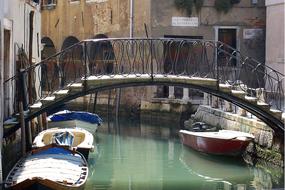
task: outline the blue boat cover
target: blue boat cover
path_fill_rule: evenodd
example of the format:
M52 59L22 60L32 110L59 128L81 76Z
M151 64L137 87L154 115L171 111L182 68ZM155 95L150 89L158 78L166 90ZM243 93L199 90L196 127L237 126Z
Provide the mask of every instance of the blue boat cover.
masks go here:
M76 120L79 120L87 122L94 124L98 124L99 126L102 122L102 119L96 114L91 113L87 112L79 111L73 111L63 110L65 111L61 111L57 113L56 113L49 117L50 120L55 122L58 121Z
M52 154L71 154L71 152L63 148L59 147L53 147L51 148L50 148L46 150L41 151L35 154L36 155Z

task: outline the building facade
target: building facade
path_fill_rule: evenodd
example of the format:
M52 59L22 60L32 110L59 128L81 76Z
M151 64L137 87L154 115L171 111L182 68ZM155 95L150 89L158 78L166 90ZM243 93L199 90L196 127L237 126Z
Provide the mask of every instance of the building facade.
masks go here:
M145 0L143 1L133 0L54 0L52 1L43 1L42 12L42 43L54 48L45 48L43 52L43 57L47 57L53 53L50 52L57 52L78 41L89 38L95 38L103 35L106 37L146 37L146 33L150 37L160 37L181 38L213 40L218 40L228 44L246 56L252 57L264 64L265 58L265 35L266 17L265 0L246 0L238 1L227 10L222 10L218 11L213 0L204 0L202 5L199 9L193 6L191 14L175 4L175 0ZM128 100L133 99L137 102L143 94L145 99L152 98L157 91L156 87L151 88L146 88L146 94L141 92L137 93L133 90L126 90L126 93L132 93L124 96ZM187 97L188 91L172 87L163 95L174 97L174 91L180 91L176 94L178 98ZM186 92L186 96L182 94Z
M16 72L16 68L19 68L18 61L19 50L23 50L27 56L30 54L29 50L32 50L31 55L33 64L41 60L40 49L41 23L40 9L40 5L38 0L1 0L0 3L0 107L1 105L0 114L0 126L3 126L3 121L9 117L13 112L13 106L15 94L15 87L5 81L14 76ZM1 127L0 130L0 145L0 150L2 153L2 147L3 127ZM1 177L2 180L2 174Z
M285 8L285 1L283 0L266 0L267 17L266 18L266 65L267 65L280 72L284 74L285 74L285 57L284 46L285 40L284 36Z

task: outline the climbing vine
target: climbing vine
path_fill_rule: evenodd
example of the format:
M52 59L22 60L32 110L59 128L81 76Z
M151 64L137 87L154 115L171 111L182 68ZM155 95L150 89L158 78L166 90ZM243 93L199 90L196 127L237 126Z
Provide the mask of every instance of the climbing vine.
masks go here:
M201 9L204 3L204 0L175 0L175 6L179 9L183 11L186 11L187 15L190 16L192 15L192 9L194 5L198 13Z
M222 12L226 13L232 8L234 4L236 4L240 3L240 0L215 0L215 8L218 12Z
M204 0L175 0L175 5L179 10L186 11L187 15L190 16L192 15L192 11L194 5L195 6L196 12L199 13L204 4ZM215 0L215 4L214 6L217 11L226 13L232 8L234 4L236 4L240 3L241 0Z

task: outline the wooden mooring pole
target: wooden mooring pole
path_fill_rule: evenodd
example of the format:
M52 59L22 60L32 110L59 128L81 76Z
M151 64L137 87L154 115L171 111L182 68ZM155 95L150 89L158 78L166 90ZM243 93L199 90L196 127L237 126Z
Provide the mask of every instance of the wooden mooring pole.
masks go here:
M24 156L26 153L26 131L24 117L23 103L21 100L19 103L20 122L21 130L21 143L22 155Z

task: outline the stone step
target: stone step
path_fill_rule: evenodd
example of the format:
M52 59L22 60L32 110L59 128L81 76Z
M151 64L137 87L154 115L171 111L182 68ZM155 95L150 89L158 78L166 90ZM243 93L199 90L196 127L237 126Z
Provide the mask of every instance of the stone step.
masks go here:
M227 92L230 93L232 88L232 85L228 84L219 84L219 90L223 92Z
M54 92L54 94L56 98L60 98L67 95L69 92L69 90L61 90Z
M231 93L235 96L240 98L245 99L246 92L239 90L231 90Z
M275 116L277 118L281 120L282 118L282 111L275 109L270 109L271 114Z
M40 109L41 109L42 105L42 103L40 102L36 102L38 103L35 103L32 105L30 107L31 112L36 111Z
M252 103L257 104L257 98L256 97L246 96L245 95L245 100Z
M81 91L83 87L83 83L74 83L67 85L69 89L69 90L74 91Z
M269 111L271 106L268 104L264 102L258 101L257 100L257 105L263 109L264 110L265 110Z
M41 102L44 104L47 104L54 101L56 98L55 96L50 96L46 97L42 99L41 98Z

